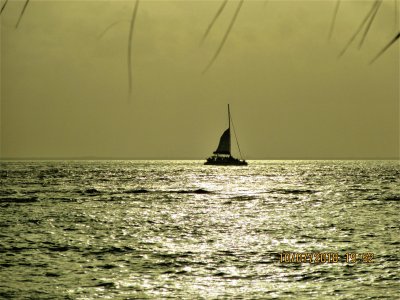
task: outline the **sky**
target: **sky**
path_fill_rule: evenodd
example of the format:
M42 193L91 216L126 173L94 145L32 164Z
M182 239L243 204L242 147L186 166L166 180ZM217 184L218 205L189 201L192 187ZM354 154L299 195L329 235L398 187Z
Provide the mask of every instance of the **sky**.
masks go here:
M337 1L259 1L245 0L219 55L208 70L204 71L219 47L228 28L239 2L230 0L202 44L202 37L223 1L163 1L141 0L137 10L131 47L132 94L129 94L127 53L130 22L136 1L51 1L31 0L17 29L16 24L25 1L9 1L1 16L0 43L0 67L1 123L0 158L92 158L135 159L205 159L216 149L220 136L227 126L227 107L229 103L242 154L247 159L400 159L399 87L400 83L399 43L394 44L371 65L370 60L399 32L399 21L394 8L400 9L400 1L384 0L362 46L358 48L362 31L342 56L337 58L373 5L373 1L341 1L331 39L328 38Z

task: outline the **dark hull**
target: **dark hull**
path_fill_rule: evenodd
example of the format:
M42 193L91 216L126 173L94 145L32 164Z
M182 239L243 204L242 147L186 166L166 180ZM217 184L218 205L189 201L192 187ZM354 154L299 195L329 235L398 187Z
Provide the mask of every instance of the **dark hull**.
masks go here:
M215 160L209 159L204 163L204 165L208 165L227 166L247 166L248 164L246 161L232 158L233 159L219 159Z

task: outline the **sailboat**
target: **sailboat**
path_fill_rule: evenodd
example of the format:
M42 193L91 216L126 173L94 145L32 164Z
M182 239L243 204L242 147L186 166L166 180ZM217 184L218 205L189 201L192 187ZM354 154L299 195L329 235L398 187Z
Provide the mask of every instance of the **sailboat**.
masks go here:
M249 164L243 159L239 159L235 158L231 155L231 122L233 126L233 123L231 119L230 109L228 103L228 129L225 130L220 138L219 144L217 150L213 152L213 155L206 160L205 165L219 165L226 166L230 165L237 166L244 166ZM235 135L235 139L237 144L240 155L241 155L239 144L236 136L235 129L234 131Z

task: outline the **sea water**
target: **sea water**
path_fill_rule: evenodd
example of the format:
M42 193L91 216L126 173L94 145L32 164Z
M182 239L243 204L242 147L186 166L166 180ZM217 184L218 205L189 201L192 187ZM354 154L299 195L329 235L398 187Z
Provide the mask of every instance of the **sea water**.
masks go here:
M0 165L0 297L6 299L213 299L217 298L254 299L282 298L305 299L398 299L400 295L400 167L398 161L250 161L249 166L234 167L204 166L202 161L2 161ZM314 258L305 260L307 252Z

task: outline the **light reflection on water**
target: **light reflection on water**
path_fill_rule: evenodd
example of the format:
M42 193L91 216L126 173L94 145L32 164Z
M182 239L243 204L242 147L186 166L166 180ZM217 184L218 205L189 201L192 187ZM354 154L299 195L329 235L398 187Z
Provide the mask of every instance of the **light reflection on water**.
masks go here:
M198 161L136 161L74 162L50 161L46 162L1 162L0 217L0 276L5 279L0 286L0 297L9 298L125 298L197 298L237 297L242 298L353 298L381 297L396 298L399 288L399 248L400 168L397 161L254 161L247 167L220 167L204 166ZM337 264L280 263L279 258L282 251L305 252L338 252L342 259ZM344 262L344 253L349 252L371 252L375 254L374 262L351 264Z

